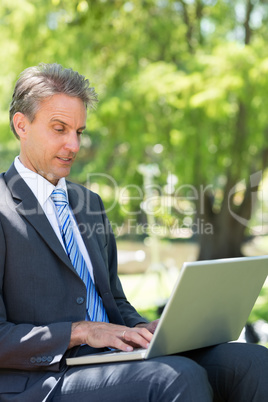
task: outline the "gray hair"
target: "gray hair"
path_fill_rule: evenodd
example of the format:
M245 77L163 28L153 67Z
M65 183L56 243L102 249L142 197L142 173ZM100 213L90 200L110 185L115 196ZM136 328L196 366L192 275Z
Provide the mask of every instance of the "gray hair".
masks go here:
M44 99L57 94L65 94L69 96L80 98L86 107L93 109L98 101L97 99L97 95L94 88L90 86L88 79L69 68L64 68L60 65L55 63L51 64L41 63L38 66L30 67L26 69L21 73L15 86L13 95L9 110L10 124L11 129L17 138L19 138L13 124L13 116L18 112L24 113L31 122L33 121L41 103Z

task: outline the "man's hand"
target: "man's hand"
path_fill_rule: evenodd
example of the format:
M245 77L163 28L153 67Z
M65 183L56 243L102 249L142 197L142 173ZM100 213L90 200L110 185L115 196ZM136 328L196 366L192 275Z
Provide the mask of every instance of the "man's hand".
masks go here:
M148 348L150 342L152 337L152 332L146 328L139 325L134 328L131 328L124 326L101 322L82 321L72 324L71 338L68 349L69 348L82 344L87 344L95 348L99 348L108 347L118 349L124 351L132 351L134 347Z
M148 323L141 323L136 325L135 328L145 328L150 332L151 332L153 335L155 331L159 321L159 319L156 320Z

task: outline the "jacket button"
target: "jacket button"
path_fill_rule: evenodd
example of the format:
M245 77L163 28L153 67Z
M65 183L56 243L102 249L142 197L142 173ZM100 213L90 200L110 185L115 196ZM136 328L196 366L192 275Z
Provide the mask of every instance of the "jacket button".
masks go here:
M36 358L35 357L31 357L30 360L30 362L34 364L35 362L36 364Z
M80 305L84 303L84 297L77 297L76 301L78 305L79 304Z
M53 359L52 356L47 356L47 361L48 363L52 362Z

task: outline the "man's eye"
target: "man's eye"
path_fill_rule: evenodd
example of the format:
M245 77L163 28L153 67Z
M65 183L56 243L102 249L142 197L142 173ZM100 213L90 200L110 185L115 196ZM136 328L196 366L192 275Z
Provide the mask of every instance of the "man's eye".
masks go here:
M54 127L55 131L59 132L63 132L64 130L64 128L62 127L56 126L58 127Z

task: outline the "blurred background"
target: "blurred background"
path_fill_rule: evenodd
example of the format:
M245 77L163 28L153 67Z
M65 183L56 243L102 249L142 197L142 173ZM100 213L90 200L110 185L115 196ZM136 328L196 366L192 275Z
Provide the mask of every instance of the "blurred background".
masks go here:
M50 63L56 62L78 71L89 79L99 95L98 110L89 113L87 129L82 139L81 149L70 178L98 192L102 197L118 243L119 270L127 295L140 311L155 315L168 297L184 261L267 254L268 238L268 96L268 0L17 0L2 0L0 4L0 36L1 52L0 77L0 171L5 171L18 153L19 145L9 129L8 110L15 82L23 69L41 62ZM268 322L268 291L265 285L250 318L250 322Z

